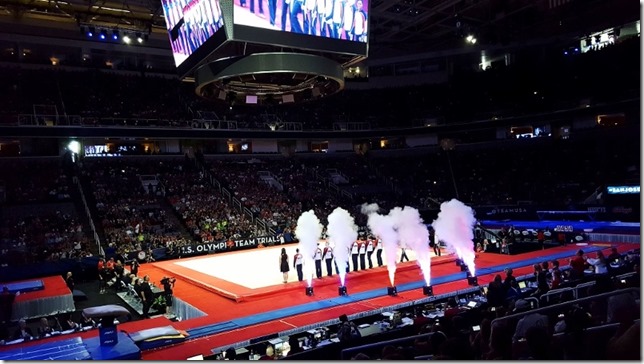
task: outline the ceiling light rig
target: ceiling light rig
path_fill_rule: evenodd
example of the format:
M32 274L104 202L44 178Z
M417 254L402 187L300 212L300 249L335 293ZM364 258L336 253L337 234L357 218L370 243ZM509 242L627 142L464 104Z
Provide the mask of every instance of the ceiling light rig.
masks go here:
M80 33L89 39L94 39L103 42L115 43L116 42L128 45L135 44L143 44L148 40L149 36L147 32L143 32L139 30L121 28L117 27L113 28L107 27L97 27L93 25L80 25Z

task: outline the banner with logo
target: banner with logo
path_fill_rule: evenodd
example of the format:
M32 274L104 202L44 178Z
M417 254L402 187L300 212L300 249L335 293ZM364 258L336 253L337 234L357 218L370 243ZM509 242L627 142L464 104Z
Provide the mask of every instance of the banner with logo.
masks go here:
M274 245L280 243L280 238L277 236L263 236L251 238L231 240L227 241L220 241L205 243L201 243L182 246L178 248L181 256L196 255L210 253L216 253L226 251L231 251L258 247L260 245Z

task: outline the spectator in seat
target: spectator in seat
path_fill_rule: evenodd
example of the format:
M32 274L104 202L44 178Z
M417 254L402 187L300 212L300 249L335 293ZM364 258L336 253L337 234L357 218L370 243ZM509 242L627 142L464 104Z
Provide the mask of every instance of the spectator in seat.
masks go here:
M34 337L32 330L28 327L27 328L26 322L24 319L20 319L22 320L19 320L19 325L17 330L15 334L14 335L14 340L20 339L24 339L25 341L30 340Z
M535 263L534 268L534 273L537 283L537 288L536 292L534 292L532 296L539 297L544 294L548 292L549 286L547 282L546 271L544 271L541 265Z
M586 262L594 267L594 270L595 274L607 274L608 272L608 262L604 255L603 255L602 251L598 251L595 259L590 258L586 259Z
M269 344L266 348L265 354L260 357L259 360L273 360L275 359L274 354L274 350L272 346L270 345Z
M505 268L504 271L506 275L505 280L504 278L503 285L504 289L506 292L510 289L511 285L511 282L516 282L516 278L513 275L513 270L510 268Z
M611 249L611 253L607 258L608 262L614 262L616 261L621 264L622 258L621 254L619 254L616 247L612 247Z
M522 318L518 321L516 327L515 332L512 339L513 342L517 342L521 339L525 339L527 330L531 327L540 326L548 328L548 317L542 314L536 313L528 313ZM520 313L529 311L531 307L529 302L522 299L518 299L515 303L514 313Z
M509 290L507 291L505 299L506 299L506 303L508 301L513 301L522 298L522 293L520 288L516 280L515 280L511 282L511 286Z
M551 339L548 329L542 326L534 326L529 328L526 332L526 339L530 356L526 359L539 360L548 360L549 358L548 352Z
M579 249L576 254L575 258L570 259L570 267L571 265L570 276L571 280L579 279L583 278L585 267L586 262L584 258L584 253L582 249Z
M39 325L37 329L38 335L41 338L51 335L54 330L54 328L50 325L49 320L45 317L44 317L40 319L40 321Z

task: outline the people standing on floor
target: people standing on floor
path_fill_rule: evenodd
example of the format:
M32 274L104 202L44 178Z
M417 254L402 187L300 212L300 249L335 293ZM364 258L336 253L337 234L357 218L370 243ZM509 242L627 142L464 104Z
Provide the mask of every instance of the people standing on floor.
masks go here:
M263 7L263 0L257 0L258 4L259 14L262 15L264 14ZM255 13L254 9L255 1L256 0L250 0L250 11L251 13Z
M406 253L406 248L405 246L401 246L401 254L400 263L402 263L406 260L407 261L409 261L409 259Z
M353 270L354 272L358 270L358 263L359 249L359 245L358 241L354 241L351 247L351 254L353 266Z
M174 278L164 277L161 281L162 286L163 284L164 290L164 294L166 309L166 314L170 314L173 306L173 288L176 281L176 279Z
M74 289L75 285L74 280L72 276L72 272L67 272L65 280L67 286L73 294Z
M11 321L13 304L16 298L16 294L12 293L7 286L3 286L2 292L0 295L0 324L8 323Z
M276 19L277 1L278 0L268 0L269 20L271 25L274 26L275 26Z
M359 243L359 248L358 246L359 253L360 269L365 271L366 267L366 263L365 259L366 253L366 243L364 240L360 240Z
M286 26L287 20L291 19L290 18L290 2L293 0L283 0L282 2L281 17L281 29L282 31L286 31Z
M280 272L281 270L283 277L283 283L287 283L288 281L288 273L290 269L289 266L289 259L287 254L285 248L283 248L282 247L279 259Z
M136 276L138 276L138 273L140 265L137 258L134 258L131 264L130 272Z
M321 278L322 276L322 268L321 264L322 258L322 251L318 243L313 257L315 265L315 273L317 278Z
M376 254L378 267L381 267L383 264L382 254L383 250L382 240L380 238L376 238Z
M298 281L303 281L303 271L302 267L303 261L303 257L301 253L300 252L299 248L296 249L296 253L294 256L294 260L293 265L296 270L298 277Z
M440 257L441 255L440 242L437 235L434 233L430 235L430 247L432 247L435 255Z
M154 297L150 283L150 279L148 275L145 275L143 281L141 284L141 295L143 303L143 307L142 312L143 318L149 318L149 311L154 301Z
M290 32L294 33L303 34L304 32L302 24L299 19L299 14L303 14L304 10L304 0L291 0L290 7L290 21L291 27Z
M367 258L369 270L373 268L372 255L374 251L374 242L372 237L369 237L367 241L367 245L366 249L367 253Z
M327 276L331 277L332 275L332 266L334 256L333 253L333 248L331 247L329 242L327 240L323 253L323 258L325 261L327 273Z

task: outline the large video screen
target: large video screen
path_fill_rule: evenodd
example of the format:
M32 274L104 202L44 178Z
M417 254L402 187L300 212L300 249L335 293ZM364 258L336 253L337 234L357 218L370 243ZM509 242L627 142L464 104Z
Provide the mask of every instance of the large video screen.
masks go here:
M217 33L224 26L224 18L220 7L219 0L162 0L162 4L173 55L177 68L181 70L190 68L195 65L186 65L191 56L196 55L197 51ZM205 52L197 52L201 53L198 58L203 57ZM221 39L225 40L225 34Z
M235 39L270 43L276 45L291 46L303 48L318 49L341 53L365 54L368 41L369 0L234 0L234 10ZM268 36L257 30L258 28L272 30ZM243 29L248 26L253 29Z

